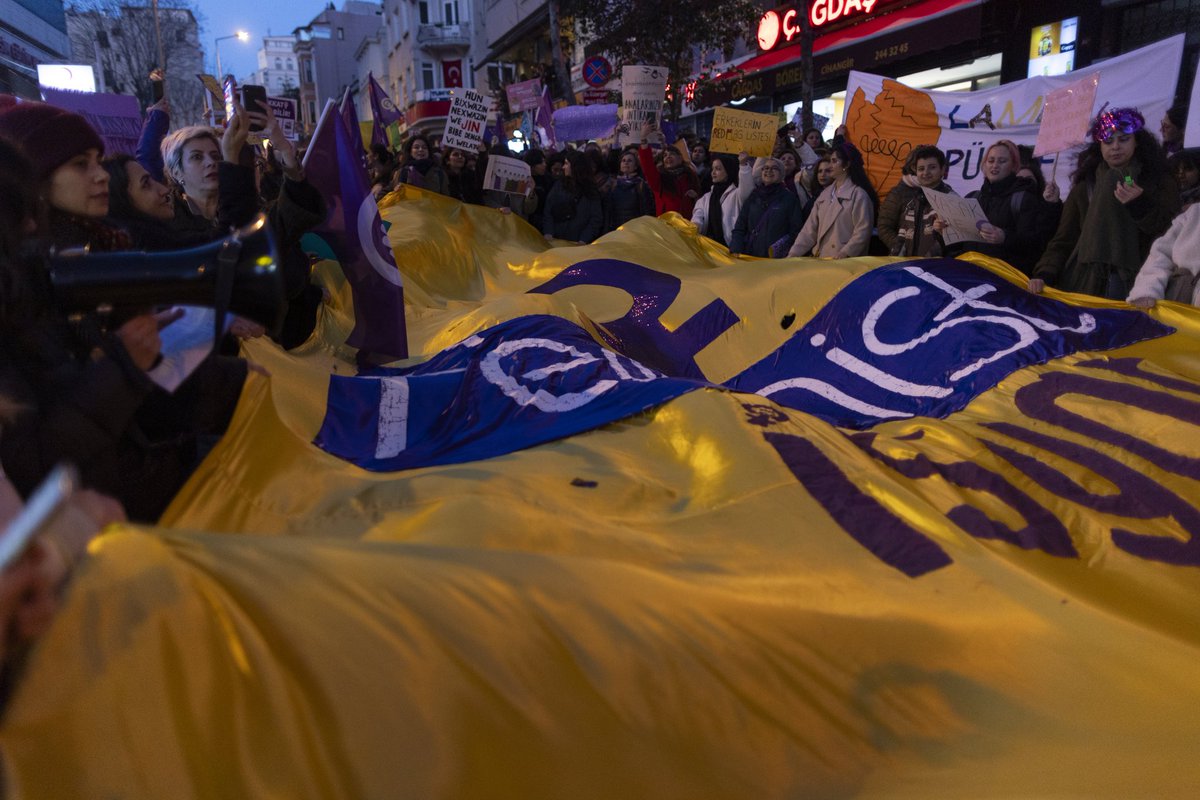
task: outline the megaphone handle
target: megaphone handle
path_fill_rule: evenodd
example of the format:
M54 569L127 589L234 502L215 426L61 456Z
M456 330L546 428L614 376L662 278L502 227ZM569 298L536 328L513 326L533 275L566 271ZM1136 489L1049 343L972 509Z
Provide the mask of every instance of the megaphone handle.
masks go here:
M217 260L218 268L214 297L215 324L214 339L214 344L219 343L224 334L225 318L231 302L237 263L242 245L241 241L235 237L230 237L222 248Z

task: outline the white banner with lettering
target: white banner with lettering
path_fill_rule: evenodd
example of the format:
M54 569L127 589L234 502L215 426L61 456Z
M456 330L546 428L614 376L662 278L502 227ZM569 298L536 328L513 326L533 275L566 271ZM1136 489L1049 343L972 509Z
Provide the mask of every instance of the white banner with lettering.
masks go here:
M1158 123L1173 101L1184 45L1184 35L1178 35L1063 76L1032 78L974 92L942 92L913 89L886 77L851 71L847 92L845 124L849 127L851 142L863 152L869 176L882 196L897 184L907 153L920 144L935 144L947 153L949 165L946 180L960 195L979 188L983 181L980 168L985 150L997 140L1006 139L1032 147L1036 141L1044 100L1048 93L1095 74L1099 77L1092 115L1107 102L1110 107L1136 106L1146 118L1148 130L1157 134ZM1041 158L1047 179L1053 174L1065 197L1069 188L1069 176L1074 167L1076 150L1056 154L1062 161L1055 170L1055 153Z

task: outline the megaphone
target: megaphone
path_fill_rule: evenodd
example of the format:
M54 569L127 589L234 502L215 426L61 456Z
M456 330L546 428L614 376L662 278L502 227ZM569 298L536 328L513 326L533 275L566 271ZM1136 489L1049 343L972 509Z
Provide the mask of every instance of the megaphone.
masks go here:
M119 309L137 311L163 306L186 305L216 308L218 329L222 328L226 311L263 325L272 334L278 333L285 311L284 286L275 248L265 216L260 214L254 221L225 238L191 249L151 253L134 251L93 253L79 247L50 254L50 275L55 305L66 314L98 312L111 313Z

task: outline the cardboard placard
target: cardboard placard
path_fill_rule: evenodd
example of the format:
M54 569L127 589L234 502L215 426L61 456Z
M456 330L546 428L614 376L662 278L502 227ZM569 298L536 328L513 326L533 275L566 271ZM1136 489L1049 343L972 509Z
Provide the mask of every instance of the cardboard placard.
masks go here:
M950 226L942 232L943 241L948 245L964 241L983 241L979 229L979 225L988 221L985 213L977 200L973 198L964 198L954 194L940 192L927 188L923 188L925 195L934 212Z
M510 112L515 113L530 110L536 110L540 105L542 93L541 79L536 78L506 86L505 89L508 100Z
M640 132L644 123L658 124L664 98L669 71L666 67L634 65L624 65L622 69L621 83L622 103L622 120L620 130L622 143L640 143Z
M490 104L490 99L472 89L454 89L452 93L452 98L445 130L442 139L444 147L461 149L468 152L474 151L483 140L483 133L487 123Z
M1092 115L1099 79L1099 74L1093 74L1071 84L1047 93L1044 103L1041 121L1034 148L1034 156L1038 157L1069 150L1085 142Z
M522 160L503 156L489 155L483 181L483 189L503 192L508 194L527 195L533 184L530 166Z
M714 115L709 147L710 151L735 154L744 151L753 156L769 157L773 152L778 126L775 115L742 111L723 107L716 107Z
M285 137L292 141L298 140L297 122L298 110L298 104L296 100L291 98L268 97L267 101L275 117L279 121L281 130Z

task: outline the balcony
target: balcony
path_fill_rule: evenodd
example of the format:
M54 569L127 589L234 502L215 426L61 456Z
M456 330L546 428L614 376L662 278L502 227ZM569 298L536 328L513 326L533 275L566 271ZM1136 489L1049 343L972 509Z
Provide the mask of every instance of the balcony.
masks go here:
M419 25L417 32L417 44L428 51L455 50L464 50L469 48L471 43L471 33L469 23L461 23L454 25Z

